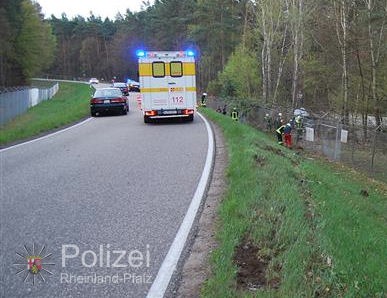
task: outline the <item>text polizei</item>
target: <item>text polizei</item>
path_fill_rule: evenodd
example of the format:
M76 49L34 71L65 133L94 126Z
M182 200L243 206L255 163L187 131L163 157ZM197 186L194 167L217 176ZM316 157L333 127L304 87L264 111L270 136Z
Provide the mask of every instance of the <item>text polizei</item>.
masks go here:
M103 245L99 245L97 251L91 250L87 250L81 251L78 245L72 244L62 245L61 253L62 267L78 264L80 263L83 267L90 268L96 267L115 268L133 268L150 267L150 250L149 245L146 245L145 250L141 251L137 249L129 250L112 249L110 244Z

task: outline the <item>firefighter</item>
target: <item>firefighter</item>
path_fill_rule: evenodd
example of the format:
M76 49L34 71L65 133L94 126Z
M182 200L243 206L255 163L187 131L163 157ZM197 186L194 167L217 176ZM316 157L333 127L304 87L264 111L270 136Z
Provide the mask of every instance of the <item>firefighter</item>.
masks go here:
M299 115L295 117L295 124L297 129L300 128L302 128L302 117Z
M201 99L201 105L202 107L206 107L206 101L207 93L203 93Z
M231 117L234 121L238 121L239 119L238 111L237 111L235 107L234 107L232 112L231 113Z
M276 135L278 140L278 144L282 145L283 143L282 135L284 126L284 122L282 118L282 113L278 113L278 114L274 122L274 127L276 130Z
M291 148L292 144L291 135L292 126L289 121L285 126L283 130L284 138L284 142L286 147Z
M277 141L278 139L278 144L281 145L283 144L283 139L282 134L283 136L284 130L286 125L281 125L276 129Z
M295 117L295 126L297 134L297 142L302 139L303 128L302 117L299 115Z
M282 113L278 113L278 114L274 121L274 125L275 129L278 129L282 124L283 126L284 122L282 118Z

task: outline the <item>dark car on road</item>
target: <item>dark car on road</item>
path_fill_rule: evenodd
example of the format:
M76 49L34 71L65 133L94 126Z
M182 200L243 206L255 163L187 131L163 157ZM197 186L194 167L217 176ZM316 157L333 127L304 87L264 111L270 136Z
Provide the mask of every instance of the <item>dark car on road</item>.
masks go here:
M132 92L140 92L140 86L139 82L133 81L135 80L128 79L127 83L129 87L129 91Z
M115 82L111 85L113 86L111 87L118 88L121 90L122 94L127 96L128 94L129 96L129 89L127 84L122 82Z
M128 100L126 96L122 94L121 90L117 88L101 88L96 90L93 96L90 101L90 108L91 116L94 117L103 113L114 112L123 114L127 114L129 110Z

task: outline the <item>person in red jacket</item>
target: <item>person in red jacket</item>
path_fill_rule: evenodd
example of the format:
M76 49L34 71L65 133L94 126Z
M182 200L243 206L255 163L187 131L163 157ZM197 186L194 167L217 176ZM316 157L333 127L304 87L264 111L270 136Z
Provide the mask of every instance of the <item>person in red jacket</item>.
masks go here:
M285 126L283 131L284 135L284 142L286 147L291 148L292 144L291 133L292 127L290 123L287 123Z

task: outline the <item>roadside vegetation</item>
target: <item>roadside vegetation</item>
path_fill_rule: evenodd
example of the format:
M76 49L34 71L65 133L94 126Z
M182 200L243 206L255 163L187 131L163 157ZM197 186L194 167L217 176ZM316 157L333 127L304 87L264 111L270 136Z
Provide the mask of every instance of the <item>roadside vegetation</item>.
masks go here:
M314 117L331 118L364 133L359 139L359 145L365 145L373 141L367 131L383 130L387 111L387 4L385 0L346 1L342 0L323 1L319 0L245 0L241 1L219 0L208 1L182 0L144 1L142 11L132 12L123 5L121 13L113 19L105 18L95 15L68 17L64 14L59 18L52 15L45 18L39 3L32 0L5 0L0 2L0 21L2 32L0 39L0 88L29 85L31 77L42 77L58 79L86 79L94 77L109 83L113 78L122 81L128 78L137 80L137 58L135 53L138 48L160 50L180 50L193 49L197 55L197 90L226 100L229 107L236 107L243 114L258 106L274 110L289 111L303 107Z
M31 108L24 114L17 117L2 127L1 126L0 143L1 146L14 142L31 138L46 132L57 129L75 122L87 117L89 113L89 100L91 92L90 88L87 84L59 82L59 92L51 99L43 102L38 105Z
M306 156L301 152L287 149L276 144L273 137L242 124L233 121L228 117L207 109L202 111L205 115L219 125L223 131L229 156L229 165L226 173L228 189L219 209L219 218L217 235L218 247L211 255L212 275L206 282L202 290L202 297L385 297L387 290L387 278L385 274L387 235L386 227L387 185L367 178L356 172L338 164L328 162L319 157Z

